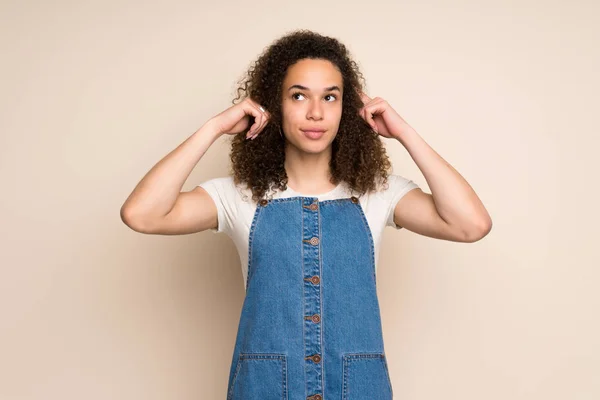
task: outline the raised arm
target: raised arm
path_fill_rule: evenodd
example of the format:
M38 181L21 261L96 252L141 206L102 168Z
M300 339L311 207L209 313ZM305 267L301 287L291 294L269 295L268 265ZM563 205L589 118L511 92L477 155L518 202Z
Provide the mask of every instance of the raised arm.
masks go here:
M213 143L223 134L238 134L247 130L254 118L251 130L253 134L263 129L269 121L270 114L253 101L248 98L212 118L199 129L152 167L137 185L121 207L120 214L122 221L130 228L140 233L173 235L195 233L211 228L216 228L218 223L216 205L206 191L200 186L188 192L181 192L182 187L193 169Z

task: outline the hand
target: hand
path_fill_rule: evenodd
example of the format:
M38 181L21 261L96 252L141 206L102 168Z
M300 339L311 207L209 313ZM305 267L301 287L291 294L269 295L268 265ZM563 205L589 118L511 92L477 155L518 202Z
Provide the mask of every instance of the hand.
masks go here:
M248 97L241 102L230 107L212 118L211 119L216 125L219 134L224 134L235 135L242 132L248 128L251 115L255 119L254 123L248 131L246 138L254 139L258 134L268 123L271 116L268 111L262 111L259 104Z
M412 129L404 119L391 107L387 101L379 97L376 97L372 99L363 92L359 93L364 105L359 111L360 116L380 135L387 138L394 138L399 139L405 131Z

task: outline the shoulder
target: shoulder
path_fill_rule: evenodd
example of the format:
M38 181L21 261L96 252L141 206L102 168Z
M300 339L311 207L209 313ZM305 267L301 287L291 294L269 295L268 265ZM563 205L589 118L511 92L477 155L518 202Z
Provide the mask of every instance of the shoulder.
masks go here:
M213 187L222 189L226 190L234 188L233 176L225 176L223 177L218 177L209 179L202 182L197 186L208 187Z
M382 181L379 181L377 184L378 192L384 194L395 191L395 190L403 188L415 182L401 175L395 174L391 174L387 176L387 181L384 185Z
M225 176L208 179L197 185L202 187L212 196L221 200L221 202L236 203L243 201L249 201L251 198L251 192L244 184L240 185L235 183L233 176Z
M411 189L418 187L418 185L410 179L398 174L391 174L387 176L387 181L384 185L383 180L376 181L376 191L368 193L369 197L385 201L399 200L400 197Z
M197 187L202 187L210 196L214 202L218 212L218 229L212 231L217 232L226 232L229 236L236 228L239 217L245 215L247 206L244 204L251 202L251 192L246 190L244 186L236 185L232 176L225 176L208 179L198 184Z
M376 191L367 194L367 198L365 202L370 212L376 213L381 216L387 226L396 227L393 220L395 206L405 194L414 189L419 187L415 182L399 174L391 174L387 176L387 181L384 185L383 180L378 181Z

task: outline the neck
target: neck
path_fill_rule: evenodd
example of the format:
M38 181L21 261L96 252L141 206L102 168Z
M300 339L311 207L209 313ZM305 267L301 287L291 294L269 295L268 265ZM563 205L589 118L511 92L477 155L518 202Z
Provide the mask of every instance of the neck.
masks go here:
M288 177L288 185L293 190L299 192L315 192L322 193L334 189L337 185L330 182L331 176L329 163L331 158L331 147L329 146L325 151L318 153L308 153L299 151L293 146L286 146L284 166Z

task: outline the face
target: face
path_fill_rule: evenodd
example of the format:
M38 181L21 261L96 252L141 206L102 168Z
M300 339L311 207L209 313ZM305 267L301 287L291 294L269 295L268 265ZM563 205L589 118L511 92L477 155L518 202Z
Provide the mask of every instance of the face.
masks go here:
M328 60L303 59L289 67L287 74L283 82L282 95L283 131L289 145L293 146L304 152L311 153L318 153L328 150L337 133L342 113L343 80L340 71Z

